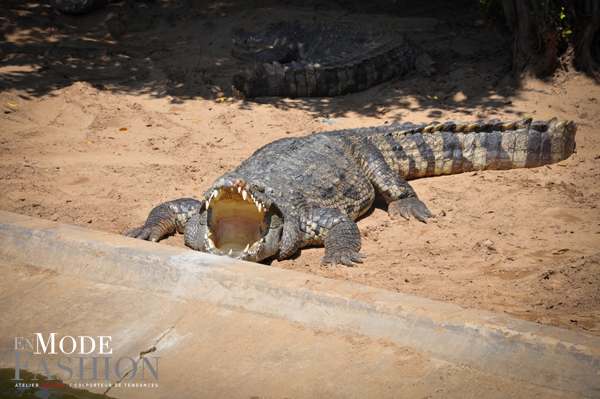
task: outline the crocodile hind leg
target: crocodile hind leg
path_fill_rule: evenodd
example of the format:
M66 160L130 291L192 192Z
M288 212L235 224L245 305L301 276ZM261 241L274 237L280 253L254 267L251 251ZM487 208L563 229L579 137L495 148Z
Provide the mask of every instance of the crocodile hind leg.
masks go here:
M126 231L123 235L135 238L156 242L166 235L170 234L176 231L180 233L184 233L187 222L195 215L204 203L195 199L185 198L176 200L167 202L154 208L150 213L144 225L137 229Z
M314 245L325 245L325 254L320 263L330 263L334 266L339 263L349 266L353 266L353 262L361 263L365 255L359 253L361 246L361 241L360 232L355 222L347 215L336 209L330 208L318 208L309 212L303 217L303 221L300 225L301 235L301 246Z
M388 204L388 212L390 216L394 216L398 214L408 220L412 214L414 216L419 220L426 223L426 218L436 217L431 213L427 207L419 198L415 196L416 197L410 197L397 200Z
M358 142L354 143L354 153L360 165L362 170L378 192L385 198L388 204L388 212L390 216L400 215L408 220L411 215L421 221L426 223L426 218L435 217L418 197L413 188L397 173L393 171L379 149L369 140L360 139Z

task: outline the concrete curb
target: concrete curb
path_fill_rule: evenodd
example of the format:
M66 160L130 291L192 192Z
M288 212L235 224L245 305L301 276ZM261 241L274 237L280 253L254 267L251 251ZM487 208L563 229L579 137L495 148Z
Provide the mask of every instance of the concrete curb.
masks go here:
M189 250L151 243L116 235L0 211L0 257L55 270L63 274L184 299L199 300L232 309L242 309L299 323L306 327L387 339L431 354L437 358L466 365L492 374L591 397L600 397L600 338L480 311L466 310L458 306L394 292L336 281L291 271L214 256Z

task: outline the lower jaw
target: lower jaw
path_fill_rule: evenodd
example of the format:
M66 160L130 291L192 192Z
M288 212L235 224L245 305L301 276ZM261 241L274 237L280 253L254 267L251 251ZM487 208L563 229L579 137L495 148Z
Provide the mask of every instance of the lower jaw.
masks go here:
M204 251L213 255L224 256L236 259L258 261L255 259L256 255L261 249L264 244L264 239L245 244L245 248L240 246L244 245L238 242L226 243L225 244L221 243L218 247L214 245L213 241L205 237Z

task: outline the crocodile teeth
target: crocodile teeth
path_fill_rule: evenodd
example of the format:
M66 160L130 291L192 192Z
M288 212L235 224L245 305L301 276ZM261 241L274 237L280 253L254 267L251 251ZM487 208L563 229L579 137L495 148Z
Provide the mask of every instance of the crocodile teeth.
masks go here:
M247 191L245 190L243 191L242 192L242 196L245 201L247 197Z
M228 254L228 256L231 256L233 252L233 251L231 248Z
M248 243L247 245L243 252L247 253L249 249L250 245Z
M241 187L238 186L237 191L238 191L238 195L241 191Z
M209 238L207 241L207 245L210 250L214 249L215 247L213 241Z
M259 202L257 206L258 207L258 211L261 212L262 208L262 206Z
M210 203L212 199L217 197L218 193L218 191L217 190L213 190L213 191L206 202L206 208L208 209L210 205Z

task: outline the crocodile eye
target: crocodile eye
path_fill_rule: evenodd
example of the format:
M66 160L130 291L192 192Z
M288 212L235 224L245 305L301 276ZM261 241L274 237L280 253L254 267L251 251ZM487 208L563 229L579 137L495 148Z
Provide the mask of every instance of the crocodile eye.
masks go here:
M264 192L265 191L264 187L261 186L257 184L256 183L253 187L253 189L260 192Z

